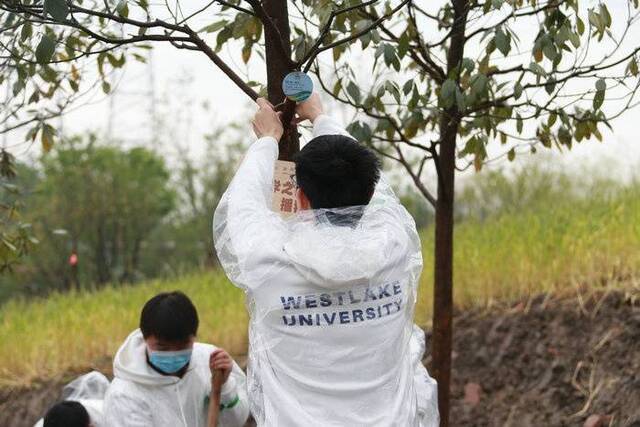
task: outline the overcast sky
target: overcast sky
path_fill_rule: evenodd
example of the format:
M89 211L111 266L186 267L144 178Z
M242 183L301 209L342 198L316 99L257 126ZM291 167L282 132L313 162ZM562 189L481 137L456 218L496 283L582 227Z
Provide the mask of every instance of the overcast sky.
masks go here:
M177 50L169 45L156 45L148 64L131 63L118 75L114 95L106 97L97 90L88 104L67 115L58 122L67 135L92 131L110 135L128 145L152 145L166 155L186 150L194 157L203 151L204 143L203 136L216 127L224 126L231 121L246 123L246 137L250 137L248 120L252 107L246 95L242 92L200 52ZM616 177L629 177L640 164L640 144L638 140L638 123L640 119L640 110L635 109L613 122L614 133L604 132L604 142L587 141L561 156L554 151L562 164L581 170L587 165L591 168L605 163L610 174ZM230 48L221 55L230 62L235 70L249 79L264 81L264 65L258 60L252 60L249 68L242 64L237 53ZM626 20L626 0L606 1L616 24ZM329 97L323 95L329 112L335 112L343 122L352 117L338 107ZM538 26L535 21L518 27L518 32L524 39L535 36ZM640 22L627 37L632 46L640 39ZM38 150L33 148L26 152L21 147L14 152L22 157L32 155ZM327 64L332 55L328 51L320 57L321 64ZM154 116L164 125L154 130L152 125ZM584 9L598 2L586 0L580 2ZM9 136L9 144L22 136L14 134ZM153 135L163 135L160 142L152 141ZM439 2L428 2L430 9L434 10ZM198 22L206 23L209 18L205 16ZM594 49L594 56L603 52ZM593 82L583 82L591 88ZM368 83L363 76L363 87Z

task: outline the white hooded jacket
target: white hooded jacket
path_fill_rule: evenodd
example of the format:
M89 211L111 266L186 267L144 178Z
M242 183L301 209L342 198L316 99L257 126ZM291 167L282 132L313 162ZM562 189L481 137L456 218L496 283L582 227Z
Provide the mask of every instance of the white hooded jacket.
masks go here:
M436 386L420 362L424 349L424 333L418 328L413 329L413 314L422 261L420 242L413 219L399 202L383 177L378 184L371 202L367 206L302 211L286 221L270 209L275 159L279 156L275 138L263 137L252 144L217 208L214 217L214 240L219 259L232 282L246 291L250 314L248 388L251 409L259 427L400 426L437 426ZM319 116L314 123L314 136L347 133L327 116ZM355 212L365 212L356 227L335 225L336 216L342 217Z
M162 375L147 364L146 345L140 329L133 331L118 351L114 360L114 378L106 394L104 405L104 421L107 427L207 427L207 415L211 383L211 376L209 366L209 356L217 347L207 344L195 343L188 369L182 378ZM221 410L218 423L219 427L243 427L248 417L249 413L244 374L234 361L233 369L221 392L221 403L233 407Z
M77 378L63 388L62 395L62 399L66 401L75 401L81 404L87 411L93 427L104 427L103 416L103 405L105 393L109 385L109 380L102 374L96 371L92 371ZM33 427L42 427L44 424L44 419L40 419Z

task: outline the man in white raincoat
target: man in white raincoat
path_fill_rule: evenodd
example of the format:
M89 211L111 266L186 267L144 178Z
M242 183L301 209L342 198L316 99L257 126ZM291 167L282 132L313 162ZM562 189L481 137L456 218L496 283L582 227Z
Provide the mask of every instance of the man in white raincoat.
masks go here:
M233 283L245 290L251 318L248 387L252 413L260 427L327 426L437 426L436 382L430 378L421 362L424 346L424 333L413 325L413 313L422 260L420 242L413 219L401 205L384 179L380 179L379 162L371 151L359 144L328 116L324 115L318 96L314 94L310 99L298 105L296 111L300 121L308 119L313 123L313 138L296 156L297 204L300 210L292 219L285 220L270 209L275 162L278 157L278 141L284 132L278 116L266 99L259 99L253 126L258 139L252 144L216 210L214 217L214 240L219 259Z
M223 376L223 384L220 391L220 412L217 426L224 427L243 427L249 415L244 373L223 349L218 349L212 345L194 342L199 322L197 311L187 296L180 292L158 294L146 303L141 313L140 328L132 332L118 351L114 360L114 378L106 394L104 405L104 421L108 427L207 427L208 404L211 396L212 382L212 370Z

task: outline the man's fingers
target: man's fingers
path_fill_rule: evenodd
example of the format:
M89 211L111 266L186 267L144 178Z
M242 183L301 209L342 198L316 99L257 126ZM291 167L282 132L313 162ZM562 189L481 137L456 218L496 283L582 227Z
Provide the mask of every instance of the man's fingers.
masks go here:
M226 356L221 356L219 355L213 359L215 364L216 363L230 362L230 357Z
M232 364L230 361L225 361L227 360L223 361L215 361L213 364L213 368L216 369L227 370L231 369L233 365Z
M273 109L273 106L267 99L263 98L258 98L256 101L257 105L261 108L266 108Z

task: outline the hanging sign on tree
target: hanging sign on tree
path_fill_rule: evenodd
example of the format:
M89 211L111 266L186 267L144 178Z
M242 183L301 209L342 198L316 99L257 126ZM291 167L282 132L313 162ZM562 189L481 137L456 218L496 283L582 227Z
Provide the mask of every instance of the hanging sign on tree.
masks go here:
M274 173L273 189L272 210L279 213L285 218L295 214L298 209L296 195L297 186L295 180L295 162L277 160L275 164Z
M313 83L310 77L306 73L299 71L295 71L286 75L283 80L282 87L285 96L292 101L299 102L303 101L310 97L313 91Z

